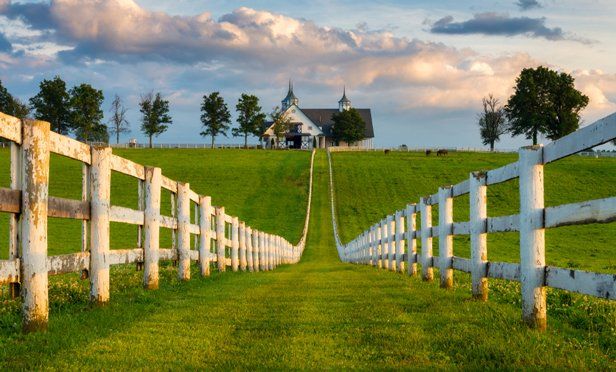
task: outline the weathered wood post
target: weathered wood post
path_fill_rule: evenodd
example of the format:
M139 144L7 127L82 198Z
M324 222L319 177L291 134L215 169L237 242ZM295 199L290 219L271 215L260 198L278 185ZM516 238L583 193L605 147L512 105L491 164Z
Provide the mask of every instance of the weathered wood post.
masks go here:
M394 259L395 251L396 251L394 238L396 233L395 227L396 227L393 215L389 215L387 216L388 240L388 269L391 271L397 271L396 265L396 261Z
M453 288L453 234L453 188L450 186L439 188L439 246L440 268L440 287L448 289Z
M417 247L416 240L415 236L417 228L416 221L416 204L408 204L406 210L406 238L408 247L407 250L407 274L413 276L417 275Z
M216 207L216 234L217 256L217 266L219 272L226 272L225 243L226 237L225 233L225 229L226 225L225 220L225 211L224 207Z
M396 267L399 273L404 273L405 269L405 264L403 260L403 255L405 252L405 244L404 235L403 235L405 231L404 226L404 219L402 211L397 211L395 218L396 228L395 226L396 234L395 238L396 252Z
M470 190L470 221L471 259L472 295L475 299L486 301L488 297L487 262L487 197L486 176L486 172L474 172L470 174L469 182Z
M188 183L177 182L177 183L178 225L177 233L178 239L178 259L179 263L178 268L178 278L181 280L186 281L190 279L190 233L189 227L190 223L190 199L189 194L190 188Z
M376 230L377 232L377 226L372 224L371 229L371 243L372 255L371 264L373 267L377 267L378 263L378 256L377 258L378 250L378 244Z
M422 241L421 246L422 268L422 280L429 281L433 280L432 258L433 252L431 231L432 223L432 215L431 211L432 207L429 203L429 197L425 198L423 196L420 200L421 228L421 235Z
M274 244L274 240L271 234L267 234L268 254L268 270L273 270L274 268L274 251L275 247Z
M14 190L22 190L21 184L22 180L22 154L21 147L14 142L11 142L10 149L10 187ZM20 224L19 215L15 213L11 213L9 216L9 252L8 256L9 260L14 260L19 258ZM14 299L20 296L20 286L19 282L9 283L9 289L11 298Z
M160 168L152 167L145 167L145 201L144 224L144 271L143 284L145 289L157 289L159 285L159 257L160 215L161 193L161 187L162 177Z
M81 200L84 202L89 202L89 180L90 172L89 165L85 163L82 163L82 191ZM89 227L87 218L81 221L81 251L85 253L88 249L88 227ZM141 248L141 226L138 226L138 239L137 246ZM141 202L141 193L138 198L138 201ZM141 181L140 179L138 185L141 185ZM140 187L138 187L138 191L141 191Z
M248 227L245 228L245 233L246 255L246 261L247 269L249 272L253 272L254 270L253 245L252 228L248 226Z
M266 243L265 234L262 230L259 233L259 254L260 268L263 272L267 270L267 258Z
M245 222L241 221L239 224L239 263L241 271L246 271L247 267L246 236L246 227Z
M253 230L252 232L252 236L253 258L253 270L256 272L260 271L261 267L260 266L260 238L259 240L260 232L257 230Z
M47 224L49 169L49 141L50 125L46 122L40 121L24 120L22 130L22 149L23 153L21 177L22 192L21 209L21 231L20 240L22 251L22 261L21 294L23 302L23 329L27 332L47 329L48 317Z
M212 214L211 197L207 196L201 196L199 202L199 226L200 230L199 243L199 263L201 275L205 277L210 275L210 259L212 235Z
M377 238L378 244L377 253L378 257L377 266L380 269L385 268L384 249L385 245L384 244L384 223L382 219L377 225Z
M237 273L239 266L239 221L238 217L233 217L231 225L231 266L233 271Z
M91 184L91 233L90 280L90 300L95 303L100 304L106 304L109 300L109 263L108 259L109 249L110 221L109 222L110 201L111 165L110 166L111 151L111 147L92 147Z
M523 320L530 326L542 330L547 327L545 274L545 240L544 217L544 185L543 162L543 148L539 146L530 146L519 149L520 225L520 265L522 300L522 312Z

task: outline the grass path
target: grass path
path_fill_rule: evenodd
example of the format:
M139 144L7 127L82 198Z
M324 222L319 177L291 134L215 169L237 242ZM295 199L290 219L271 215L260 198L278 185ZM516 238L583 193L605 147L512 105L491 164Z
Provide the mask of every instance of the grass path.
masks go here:
M442 291L435 283L424 283L414 278L339 262L334 244L329 211L327 157L320 151L315 158L313 210L307 248L301 263L265 273L228 273L182 283L173 280L173 268L164 268L161 290L146 293L129 281L126 290L116 296L109 306L92 309L76 309L52 317L48 333L25 335L16 333L0 341L0 369L47 367L57 369L85 369L276 368L326 369L349 368L505 367L518 368L533 366L592 368L613 367L614 357L606 354L593 340L555 320L546 333L530 331L520 323L518 306L470 301L467 290ZM133 280L138 284L138 272Z

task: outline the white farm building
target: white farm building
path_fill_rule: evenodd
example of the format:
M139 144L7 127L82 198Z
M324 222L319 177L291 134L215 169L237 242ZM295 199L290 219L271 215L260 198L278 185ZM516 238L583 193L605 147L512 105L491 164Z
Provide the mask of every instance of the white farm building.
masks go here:
M282 104L281 109L291 119L292 129L286 133L284 138L278 145L283 148L311 149L315 146L319 148L323 148L331 146L345 146L348 144L342 143L336 143L332 136L332 128L333 124L332 117L336 112L351 109L351 102L346 96L346 89L344 89L343 96L338 102L338 109L322 108L299 108L299 100L293 92L293 86L290 81L287 95L281 102ZM371 109L357 109L365 124L365 139L352 145L367 148L372 148L372 141L374 137L374 133L371 113ZM267 148L273 147L275 143L273 128L273 123L269 122L265 124L269 127L265 132L263 137Z

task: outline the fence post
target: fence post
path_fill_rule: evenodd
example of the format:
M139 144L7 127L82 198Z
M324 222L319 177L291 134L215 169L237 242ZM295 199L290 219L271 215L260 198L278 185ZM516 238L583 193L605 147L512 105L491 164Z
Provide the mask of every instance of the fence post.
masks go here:
M219 272L226 272L225 246L225 239L226 241L225 229L226 225L225 220L225 211L224 207L216 207L216 232L217 254L217 266Z
M254 271L253 244L252 235L252 228L248 226L245 230L246 258L247 271L252 272Z
M145 289L157 289L159 282L159 245L160 223L161 185L162 177L160 168L152 167L145 167L145 194L144 231L144 271L143 284Z
M381 267L386 270L388 269L388 265L387 252L388 248L387 239L387 230L388 230L386 218L384 218L380 221L381 229Z
M190 232L189 228L190 222L190 203L189 192L190 188L188 183L177 182L177 202L178 210L177 215L178 227L177 231L178 237L178 279L185 281L190 279Z
M273 270L274 268L274 247L275 249L273 238L271 234L267 234L268 258L268 270Z
M378 252L378 260L377 265L379 269L382 269L386 267L384 249L385 246L384 243L385 234L384 223L382 219L377 225Z
M252 237L253 259L253 270L256 272L260 271L260 243L259 239L260 233L258 230L253 230L252 233Z
M47 329L48 319L48 305L47 236L48 189L49 177L49 138L50 126L48 122L29 120L24 120L22 128L22 161L21 182L22 190L21 213L21 230L20 241L22 249L22 259L21 294L23 302L23 329L27 332Z
M453 189L450 187L445 187L439 188L439 245L440 267L440 287L443 288L449 289L453 287L453 270L452 266L453 248L453 237L452 233L453 221L453 197L452 193Z
M421 228L421 235L422 241L421 246L422 268L422 279L425 281L433 281L432 256L433 253L431 231L432 223L432 214L431 212L432 206L428 204L430 197L425 198L423 196L420 200Z
M238 272L239 262L239 257L238 253L239 247L239 221L238 217L233 217L231 227L231 265L234 272Z
M10 187L14 190L22 190L21 184L22 180L22 154L21 147L17 144L11 141L10 148ZM8 256L9 260L14 260L19 258L20 224L19 214L11 213L9 216L9 252ZM19 297L20 293L20 283L17 282L9 284L10 295L12 299Z
M396 233L395 229L396 225L395 226L394 216L388 214L387 218L388 238L388 269L391 271L396 271L396 261L394 261L395 249L396 251L394 237Z
M417 275L417 247L415 235L417 230L416 221L416 204L408 204L406 211L406 226L407 224L406 238L408 247L407 250L407 274L413 276Z
M263 272L267 270L267 260L266 243L265 234L262 230L259 233L259 254L260 268Z
M542 330L547 327L545 274L545 240L544 217L544 185L543 162L543 148L539 146L522 147L519 152L520 222L520 265L522 300L522 318L530 326Z
M396 233L395 237L396 243L396 262L397 270L401 273L403 273L405 268L404 266L403 255L405 251L405 242L403 238L404 231L404 219L403 215L401 211L397 211L396 214L396 229L395 227Z
M486 172L474 172L470 174L469 182L470 188L470 212L471 256L472 296L476 299L486 301L488 297L487 262L487 197L486 176Z
M110 165L111 151L111 147L102 147L100 148L92 147L91 184L91 245L90 268L90 301L100 304L109 302L109 261L108 263L110 225L109 220L111 169Z
M241 221L239 224L239 251L240 271L246 271L247 267L247 263L246 252L247 254L246 245L247 247L246 238L246 229L245 222Z
M200 216L199 225L200 230L199 243L199 262L201 275L205 277L210 275L210 261L212 230L211 231L212 223L212 216L211 197L207 196L201 196L199 203L199 218Z

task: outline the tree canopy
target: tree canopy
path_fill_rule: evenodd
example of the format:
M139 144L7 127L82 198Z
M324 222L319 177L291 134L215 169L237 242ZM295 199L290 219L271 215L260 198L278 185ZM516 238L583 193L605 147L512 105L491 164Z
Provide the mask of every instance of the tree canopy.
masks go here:
M575 89L573 76L565 73L561 73L542 66L535 68L524 68L516 80L515 92L509 99L505 109L509 120L511 133L515 136L524 134L527 139L533 139L533 144L537 144L538 134L543 134L552 139L557 139L578 129L580 120L579 113L588 103L588 97Z
M200 134L203 136L211 136L211 146L213 149L216 136L221 134L227 137L227 131L231 122L230 117L231 117L227 106L222 96L220 96L219 92L214 92L209 95L204 95L201 107L201 121L204 129Z
M123 104L121 98L116 94L111 104L110 110L111 116L108 122L109 124L108 129L110 133L116 136L116 143L119 143L120 133L130 133L130 128L128 120L126 118L126 114L127 110Z
M39 91L34 97L30 98L30 104L34 112L34 117L39 120L49 121L52 130L64 135L68 134L71 128L70 123L70 97L66 87L66 83L57 75L53 80L43 80L39 85Z
M358 111L354 108L349 108L351 109L335 113L332 117L333 124L332 131L332 135L337 142L343 141L350 145L365 138L365 123Z
M282 110L279 106L275 106L270 114L272 122L272 129L274 136L275 142L277 149L279 146L280 140L291 128L291 119L285 110Z
M7 89L3 85L0 80L0 112L22 119L28 117L30 110L28 106L20 100L9 93Z
M500 105L500 101L491 94L489 96L482 99L483 108L483 112L479 114L479 119L478 123L480 128L480 135L482 139L482 143L485 145L490 145L490 148L493 152L495 143L500 140L500 136L504 134L509 130L507 122L504 108Z
M244 136L244 146L247 147L247 139L250 134L259 137L262 135L262 130L266 116L262 111L258 97L254 95L242 94L238 101L236 108L238 115L237 121L239 126L232 129L233 136Z
M155 93L151 92L141 97L139 105L142 116L141 131L149 137L149 147L152 148L152 138L165 132L170 124L172 124L172 119L169 115L169 101L163 99L160 93Z
M73 87L70 91L70 110L69 114L70 126L74 131L77 139L86 142L90 141L95 142L108 142L109 138L106 125L102 124L103 114L101 107L104 97L103 92L94 88L88 84L83 84Z

